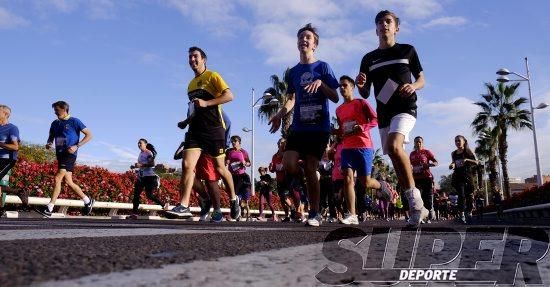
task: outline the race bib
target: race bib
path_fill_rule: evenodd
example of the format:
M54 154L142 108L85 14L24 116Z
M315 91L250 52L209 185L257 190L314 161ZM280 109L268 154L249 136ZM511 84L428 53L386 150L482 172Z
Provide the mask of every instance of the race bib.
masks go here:
M57 147L62 147L66 146L67 139L64 137L56 137L55 139L55 143Z
M319 122L321 120L322 116L322 105L306 105L301 107L300 108L300 119L303 124L315 124Z
M230 164L231 170L236 171L238 171L242 166L241 162L234 162Z
M464 165L464 160L462 159L457 159L455 162L456 167L463 167Z
M349 134L353 132L353 129L356 124L357 126L357 122L355 121L348 121L343 123L343 128L344 134Z
M376 97L378 101L382 102L383 104L387 104L387 103L390 99L399 86L400 85L391 79L388 79L380 91L377 97Z
M282 171L283 169L283 164L281 163L279 164L277 164L276 167L276 171Z
M413 173L421 173L423 170L423 166L421 165L416 165L418 166L413 166Z

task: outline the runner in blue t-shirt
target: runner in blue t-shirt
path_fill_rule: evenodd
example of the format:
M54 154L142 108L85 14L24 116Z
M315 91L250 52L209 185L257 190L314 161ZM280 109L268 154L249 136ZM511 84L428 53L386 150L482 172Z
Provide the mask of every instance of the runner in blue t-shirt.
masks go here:
M304 160L304 171L307 181L307 187L310 205L309 215L306 225L311 226L320 226L320 216L318 216L320 187L316 172L321 158L329 140L330 122L328 107L328 99L334 102L338 102L338 96L336 90L339 84L332 70L328 64L315 58L314 54L319 42L319 37L316 30L311 24L307 24L297 32L297 44L300 55L300 62L289 71L288 88L288 99L284 106L269 122L271 126L270 130L273 134L279 129L282 117L294 108L293 121L291 125L283 158L284 169L287 174L287 180L291 185L298 182L299 170L298 162L300 158Z
M49 204L45 208L36 210L47 217L51 216L55 203L61 191L61 185L64 179L67 184L84 202L84 207L82 211L84 215L90 214L94 203L94 199L89 197L83 193L80 187L73 182L72 177L77 156L78 149L92 139L92 132L78 119L69 115L69 104L63 101L58 101L51 105L58 119L52 122L46 147L48 149L52 148L55 140L55 146L56 156L58 163L58 171L55 177L55 184L52 196ZM80 141L80 133L84 133L84 138Z
M9 172L16 165L20 141L19 132L18 127L8 122L12 110L6 105L0 105L0 217L4 215L5 211L3 208L4 204L3 196L2 192L9 193L14 193L19 196L25 209L28 209L28 193L21 190L11 188L8 186L9 180Z

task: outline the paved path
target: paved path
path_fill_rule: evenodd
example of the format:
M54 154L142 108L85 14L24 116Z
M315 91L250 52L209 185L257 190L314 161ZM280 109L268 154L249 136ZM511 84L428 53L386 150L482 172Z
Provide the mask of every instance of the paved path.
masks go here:
M0 219L0 286L208 286L323 286L314 276L326 266L335 272L344 272L345 268L341 265L330 261L323 254L323 241L330 232L342 227L338 224L325 224L318 228L309 228L293 223L226 222L218 224L164 220L141 220L135 221L119 220L77 219ZM397 234L404 238L416 236L418 230L401 230L403 222L369 221L361 225L361 229L370 230L375 227L389 227L399 230ZM465 228L452 222L438 222L420 229L428 230L440 227ZM369 237L356 246L348 242L346 249L368 250L372 243ZM550 264L546 260L539 267L545 274L543 279L550 283ZM384 261L384 267L396 264L396 259ZM390 243L386 253L398 252ZM391 237L386 242L399 241ZM452 286L446 283L432 286ZM407 282L396 286L410 286ZM536 224L550 226L541 221ZM498 226L495 221L490 226ZM383 242L372 240L377 244Z

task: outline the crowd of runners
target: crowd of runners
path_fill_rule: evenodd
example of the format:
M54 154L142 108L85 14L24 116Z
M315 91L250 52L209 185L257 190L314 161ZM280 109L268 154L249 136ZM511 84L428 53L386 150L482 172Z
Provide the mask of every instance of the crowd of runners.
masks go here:
M452 154L453 186L457 191L456 208L444 208L453 201L445 194L434 193L434 180L429 168L439 165L434 154L424 147L423 137L414 138L414 151L407 155L404 147L415 124L417 112L417 93L424 85L424 73L414 46L395 42L400 22L398 17L390 11L382 11L374 18L380 47L364 55L360 63L359 74L354 78L344 75L337 78L328 63L317 59L315 53L320 41L316 28L309 23L297 31L297 47L300 55L299 63L290 69L287 83L287 100L269 123L271 134L279 130L283 118L291 112L292 120L287 137L279 140L277 150L268 166L259 168L260 179L255 183L245 170L252 165L238 135L231 135L229 116L222 111L222 105L233 100L233 95L228 85L218 73L206 68L207 55L200 47L191 47L188 51L188 61L194 75L188 86L189 104L187 118L177 126L187 130L184 140L173 157L182 160L181 188L177 204L173 207L157 198L154 193L159 184L159 177L154 172L156 149L147 139L139 139L138 147L140 151L137 162L131 166L137 174L134 190L132 219L137 217L141 194L144 188L148 198L164 208L167 217L183 218L192 216L189 204L193 190L198 195L201 208L200 221L220 222L224 220L220 202L220 181L230 199L230 220L251 219L249 204L252 184L257 184L260 201L260 213L256 220L265 221L264 202L271 211L271 220L278 221L271 199L274 185L285 214L281 221L298 221L310 226L318 226L323 222L339 222L343 224L356 224L369 218L380 218L386 220L406 218L406 224L412 226L453 215L466 222L471 215L474 205L474 184L470 170L478 163L465 138L459 135L455 139L456 149ZM69 114L69 104L59 100L52 105L57 119L52 122L46 146L55 150L58 165L52 197L49 204L36 210L46 217L51 216L63 181L84 201L83 215L92 212L94 199L83 192L71 179L79 148L92 139L92 133L83 122ZM12 109L3 104L0 108L0 179L4 177L16 163L20 140L17 127L8 121ZM390 184L385 174L373 172L374 150L379 147L390 158L397 177L397 184ZM331 127L328 101L339 103L339 92L344 102L336 108L337 128ZM28 196L25 192L3 187L3 191L17 193L27 207ZM377 127L381 140L380 145L374 144L370 130ZM372 85L376 102L376 110L365 100L371 95ZM356 98L354 94L356 90L362 98ZM270 177L269 172L275 173L275 178Z

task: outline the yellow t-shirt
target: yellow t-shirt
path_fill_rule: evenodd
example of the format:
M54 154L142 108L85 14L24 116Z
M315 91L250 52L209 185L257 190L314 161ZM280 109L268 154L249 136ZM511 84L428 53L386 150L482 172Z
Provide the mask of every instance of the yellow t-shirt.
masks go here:
M216 105L203 108L196 108L194 115L189 127L189 132L196 135L203 135L215 140L225 139L225 123L222 116L222 105ZM189 83L188 90L188 95L190 102L197 98L205 101L220 97L223 91L230 88L217 72L205 70L202 74L196 77Z

